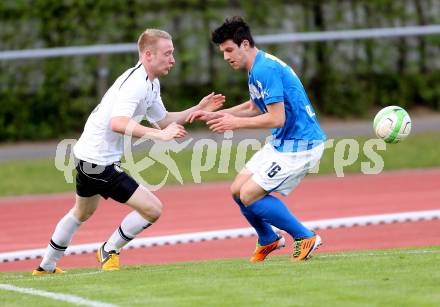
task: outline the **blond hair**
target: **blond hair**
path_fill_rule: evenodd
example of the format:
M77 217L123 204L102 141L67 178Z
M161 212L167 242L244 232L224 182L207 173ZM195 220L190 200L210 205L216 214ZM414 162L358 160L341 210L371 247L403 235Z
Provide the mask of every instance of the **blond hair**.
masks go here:
M162 30L156 29L147 29L139 36L138 43L138 48L139 56L141 57L144 52L148 49L152 50L154 52L156 49L157 41L161 38L165 39L172 40L172 39L171 35L167 32Z

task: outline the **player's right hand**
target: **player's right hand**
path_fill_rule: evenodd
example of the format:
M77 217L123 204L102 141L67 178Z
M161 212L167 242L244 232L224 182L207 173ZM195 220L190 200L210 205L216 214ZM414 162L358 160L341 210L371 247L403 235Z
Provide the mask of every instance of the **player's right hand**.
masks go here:
M187 135L187 132L182 125L181 125L174 122L170 124L164 129L159 131L159 139L163 141L167 141L171 140L175 138L179 138L183 137Z
M210 112L201 110L197 110L189 114L187 118L186 117L186 122L191 123L195 121L195 120L208 121L216 118L220 116L218 113L214 112Z

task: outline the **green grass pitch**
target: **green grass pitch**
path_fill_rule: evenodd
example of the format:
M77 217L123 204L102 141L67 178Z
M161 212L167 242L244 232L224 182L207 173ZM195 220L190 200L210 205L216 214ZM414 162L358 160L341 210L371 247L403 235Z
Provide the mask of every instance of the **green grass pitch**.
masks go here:
M29 288L48 291L53 293L74 295L81 298L119 306L312 306L437 306L440 301L440 270L437 269L440 262L440 247L423 247L423 248L367 251L357 252L317 254L312 260L299 263L289 263L287 255L268 258L264 263L253 264L244 259L236 259L156 265L127 266L116 272L100 272L95 269L69 270L67 274L31 277L30 272L20 273L0 273L0 284L7 284L22 288ZM8 291L0 289L1 306L70 306L71 304L48 298Z

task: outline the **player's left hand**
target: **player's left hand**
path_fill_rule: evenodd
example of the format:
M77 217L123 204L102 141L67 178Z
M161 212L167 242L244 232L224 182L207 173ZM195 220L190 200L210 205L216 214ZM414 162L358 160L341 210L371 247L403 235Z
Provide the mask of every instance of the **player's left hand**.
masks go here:
M228 130L233 130L238 128L237 122L237 118L234 116L230 114L226 113L216 113L219 115L217 118L210 120L206 122L209 127L209 129L215 132L222 133Z
M222 107L225 101L225 96L221 94L216 94L213 92L201 99L198 105L200 109L201 110L209 112L215 111Z

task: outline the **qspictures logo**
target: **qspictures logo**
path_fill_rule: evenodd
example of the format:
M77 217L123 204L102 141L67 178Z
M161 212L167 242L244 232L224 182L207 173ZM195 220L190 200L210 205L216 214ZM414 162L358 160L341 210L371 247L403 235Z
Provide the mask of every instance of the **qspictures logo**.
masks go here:
M233 151L233 131L226 131L220 140L215 140L208 138L197 139L189 138L180 142L173 140L167 142L144 138L135 140L130 136L124 134L124 147L123 151L124 161L120 166L141 184L153 191L158 190L166 184L171 175L181 184L188 183L202 183L202 174L209 172L216 172L220 174L227 174L233 166L237 173L245 166L246 160L250 153L255 152L262 148L266 143L271 141L271 136L262 142L256 139L243 139L236 144ZM324 143L325 155L329 156L329 150L332 154L334 171L337 177L345 177L344 170L360 160L361 173L369 175L380 173L384 167L384 160L378 152L386 150L386 143L380 139L369 139L362 144L354 139L343 139L339 140L329 139ZM77 139L65 139L58 144L55 159L55 167L62 172L67 183L74 183L74 171L77 163L73 153L73 147L76 143ZM160 174L161 180L153 184L149 182L148 171L158 164L166 171ZM190 154L191 158L190 162L179 163L179 157L184 151ZM182 168L190 169L191 181L184 181L182 174ZM136 159L132 149L146 142L151 142L150 146L143 146L147 149L136 150ZM319 163L308 172L318 174L320 165Z

